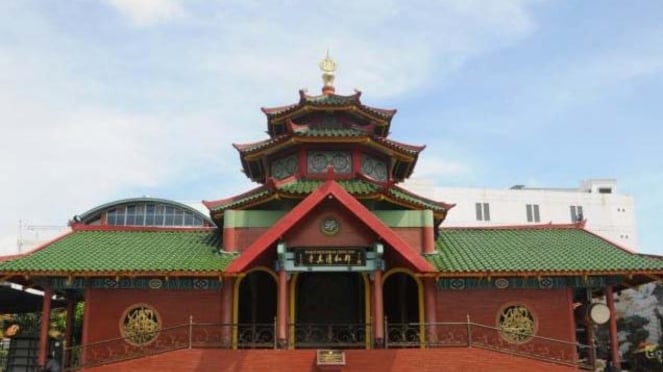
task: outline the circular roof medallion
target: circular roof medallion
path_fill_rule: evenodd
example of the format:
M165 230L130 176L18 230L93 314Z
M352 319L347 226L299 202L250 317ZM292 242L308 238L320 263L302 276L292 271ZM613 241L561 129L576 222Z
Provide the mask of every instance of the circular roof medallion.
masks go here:
M320 225L321 232L326 235L331 236L336 235L340 230L340 223L336 218L332 216L328 216L328 217L323 218Z
M589 317L592 322L599 325L604 324L608 322L610 318L610 312L609 307L602 303L595 303L590 306L589 311Z

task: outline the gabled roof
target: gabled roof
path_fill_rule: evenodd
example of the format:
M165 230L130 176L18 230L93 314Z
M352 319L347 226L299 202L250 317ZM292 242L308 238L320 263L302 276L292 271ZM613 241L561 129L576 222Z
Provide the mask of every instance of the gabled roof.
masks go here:
M584 229L581 224L563 225L545 225L502 227L453 228L442 228L436 243L437 253L426 257L444 276L507 275L578 275L621 274L642 274L663 275L663 260L633 253Z
M435 269L418 253L381 221L369 210L365 207L333 180L329 180L324 183L262 235L253 243L234 261L227 268L227 273L239 273L247 269L252 262L265 251L271 248L278 239L313 210L313 208L328 198L334 198L351 213L357 216L364 224L378 235L389 246L418 272L431 272Z
M219 275L236 255L218 254L221 246L218 228L183 228L173 229L138 227L124 227L75 225L73 231L28 253L0 263L0 276L25 274L34 275L92 276L130 274L135 275L146 275L150 274L180 276Z

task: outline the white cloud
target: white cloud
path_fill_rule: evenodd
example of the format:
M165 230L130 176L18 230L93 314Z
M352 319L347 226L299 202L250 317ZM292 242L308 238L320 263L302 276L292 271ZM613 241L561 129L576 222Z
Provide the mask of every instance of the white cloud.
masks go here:
M442 157L434 155L430 156L424 156L422 155L418 161L416 169L413 176L417 178L427 179L446 180L451 177L459 178L460 177L466 178L472 175L472 168L467 164Z
M307 87L316 95L321 84L317 64L328 46L339 63L336 92L348 95L354 87L364 90L367 104L420 89L442 68L452 71L468 59L515 42L531 31L533 25L524 2L459 4L455 2L408 4L396 1L348 2L326 2L324 7L310 2L279 4L243 1L235 3L189 3L172 0L106 0L136 25L149 26L185 15L178 30L160 30L156 41L130 28L110 30L118 39L104 39L104 45L95 42L109 30L81 28L74 22L65 30L58 26L63 21L40 16L16 21L49 37L35 37L18 29L1 28L14 43L0 44L0 116L2 125L0 171L4 180L0 184L0 245L15 241L18 219L41 225L64 225L68 218L113 198L136 196L128 194L155 189L165 198L199 175L218 174L222 184L208 186L214 195L187 194L187 199L225 197L247 187L237 186L242 178L237 154L230 144L264 139L265 122L258 108L296 102L298 88ZM467 165L441 157L425 155L418 166L415 175L425 177L467 176L472 173Z
M124 16L129 18L133 22L138 25L145 26L165 21L184 14L184 10L178 0L105 0L120 13Z

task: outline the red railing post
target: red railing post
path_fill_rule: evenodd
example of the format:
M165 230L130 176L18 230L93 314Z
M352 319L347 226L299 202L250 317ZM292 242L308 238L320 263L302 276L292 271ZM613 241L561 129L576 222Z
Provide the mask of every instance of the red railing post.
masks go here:
M193 317L191 314L189 317L189 330L188 345L188 349L191 349L192 347L192 341L193 323Z
M471 330L470 315L468 314L466 314L467 328L467 341L468 347L470 347L472 346L471 335Z

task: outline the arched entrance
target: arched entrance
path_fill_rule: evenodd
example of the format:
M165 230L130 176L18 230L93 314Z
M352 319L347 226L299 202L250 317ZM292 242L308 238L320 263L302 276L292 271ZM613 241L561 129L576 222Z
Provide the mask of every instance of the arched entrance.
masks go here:
M367 301L367 286L365 274L347 272L318 272L314 273L299 273L294 284L295 291L292 299L294 311L294 322L291 326L291 337L295 342L295 346L299 348L316 347L364 347L367 339L366 334L369 327L366 323Z
M409 272L403 269L395 269L385 274L383 282L383 302L386 327L385 332L386 341L392 346L411 347L418 347L423 340L422 295L422 287L420 281Z
M237 290L238 296L236 316L236 345L240 348L270 348L274 346L274 331L277 303L277 286L275 274L267 269L258 268L249 272L239 281Z

